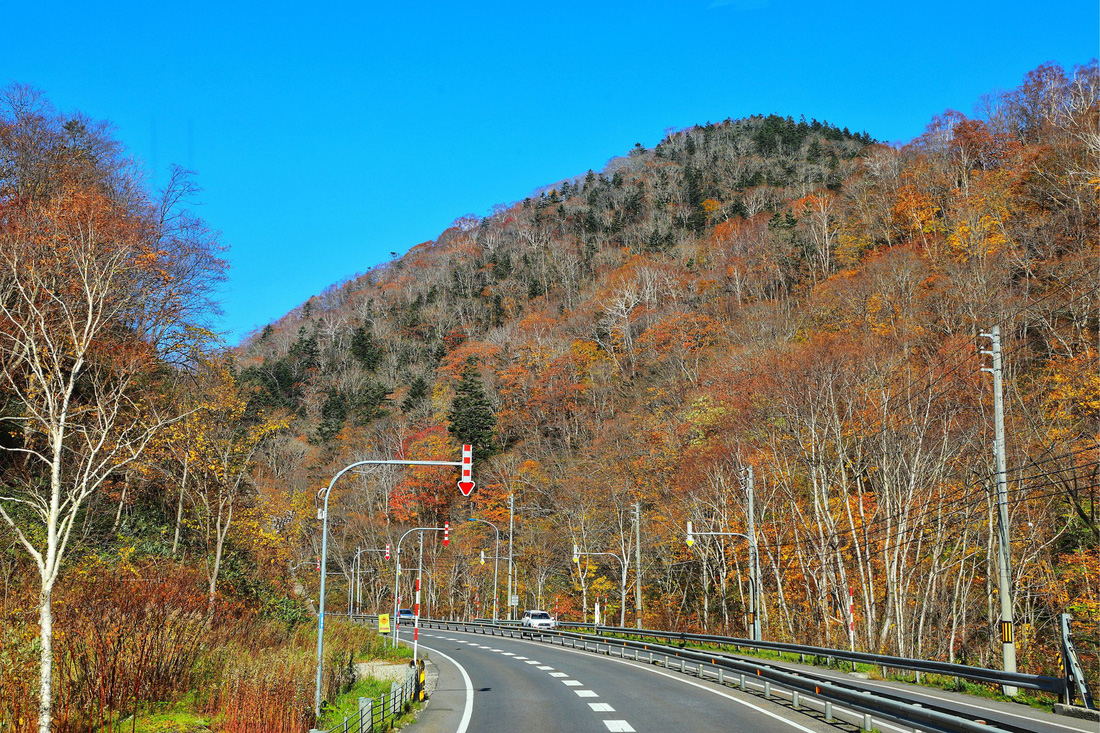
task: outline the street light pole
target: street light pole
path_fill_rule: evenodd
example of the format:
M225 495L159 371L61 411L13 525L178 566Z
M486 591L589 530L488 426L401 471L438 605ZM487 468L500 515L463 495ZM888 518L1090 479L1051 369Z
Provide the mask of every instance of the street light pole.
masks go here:
M622 574L621 577L621 594L620 627L625 626L626 572L627 566L624 558L616 554L608 552L580 552L579 547L574 543L573 556L573 562L579 563L579 556L605 555L612 556L620 562Z
M641 629L643 612L642 605L642 572L640 546L640 503L634 503L635 527L635 544L636 588L635 598L636 604L636 628Z
M445 531L445 527L416 527L406 531L399 539L397 543L395 557L396 563L395 574L393 626L394 630L393 641L393 647L397 648L399 641L399 632L400 626L398 613L399 613L398 599L401 568L401 545L405 537L414 532L433 531ZM414 629L418 627L414 617Z
M494 558L494 586L493 619L495 623L498 619L498 598L499 594L498 577L499 543L499 531L495 524L486 520L474 518L468 518L467 522L479 522L484 523L492 527L495 533Z
M695 536L734 536L741 537L749 541L750 559L750 568L758 568L757 550L753 538L746 534L733 532L693 532L692 522L688 521L687 526L686 542L689 547L693 544ZM750 621L749 625L750 640L761 641L762 637L758 626L755 622L758 614L759 600L758 576L754 573L750 573Z
M317 496L324 495L323 504L319 518L323 521L322 538L322 550L320 566L320 578L317 647L315 698L315 716L319 718L321 711L323 643L325 610L325 587L328 535L328 511L331 492L339 478L352 469L363 465L413 465L458 466L464 473L470 470L470 465L461 461L429 461L377 459L354 462L346 466L333 476L328 487L320 490Z
M358 548L352 562L353 573L355 578L355 588L354 595L356 612L361 610L361 574L362 570L361 565L360 555L365 552L377 552L384 553L385 549L375 548ZM349 602L349 618L353 615L351 609L351 605Z
M510 493L509 496L509 553L508 558L509 562L508 583L508 620L513 620L513 607L512 603L513 587L512 579L514 566L513 559L514 537L514 494Z

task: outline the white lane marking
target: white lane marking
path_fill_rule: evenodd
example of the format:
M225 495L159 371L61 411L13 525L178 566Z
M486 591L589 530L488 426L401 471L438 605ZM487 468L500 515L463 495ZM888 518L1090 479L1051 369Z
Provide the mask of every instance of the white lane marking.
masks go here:
M527 660L526 663L530 665L540 665L541 663L537 661L533 660Z
M515 655L514 653L508 652L503 652L501 653L505 656L514 657Z
M750 702L738 698L719 690L697 682L682 675L663 671L629 659L625 660L603 657L604 660L612 663L629 665L636 669L666 677L672 680L693 686L737 703L775 720L782 722L803 733L816 733L812 729L763 708ZM592 657L591 653L569 648L554 646L555 650ZM587 690L573 690L581 697L598 697L597 693ZM543 644L544 642L515 640L524 644ZM550 676L568 676L558 672L550 672ZM879 725L888 725L884 720Z
M608 730L617 733L633 733L635 730L626 720L605 720L603 721Z
M550 675L552 677L559 678L568 676L568 674L563 672L551 672Z
M500 653L504 650L494 648L492 649L490 649L490 651L498 653Z
M524 661L522 660L527 660L528 658L524 656L514 656L514 659Z
M570 687L578 687L582 685L581 681L573 680L562 680L563 684Z
M543 671L547 671L554 670L554 667L553 667L549 665L542 665L537 667L538 670Z
M595 712L614 712L614 708L610 704L604 703L588 703L589 707Z
M458 727L455 733L466 733L472 716L473 699L474 693L471 680L464 667L451 657L439 651L422 645L424 649L438 655L454 664L460 672L466 688L465 705L463 714Z

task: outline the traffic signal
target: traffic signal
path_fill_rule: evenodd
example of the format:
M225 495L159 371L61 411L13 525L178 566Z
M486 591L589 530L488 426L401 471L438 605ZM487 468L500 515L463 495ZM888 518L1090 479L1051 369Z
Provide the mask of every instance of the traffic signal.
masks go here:
M692 522L688 520L687 525L687 529L686 542L687 546L691 547L693 545L694 539L692 531Z

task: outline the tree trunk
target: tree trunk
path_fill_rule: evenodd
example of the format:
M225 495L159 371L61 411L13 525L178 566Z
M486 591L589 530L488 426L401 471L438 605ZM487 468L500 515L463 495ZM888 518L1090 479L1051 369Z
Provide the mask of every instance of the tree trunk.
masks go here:
M40 682L38 711L39 709L39 721L38 725L39 733L50 733L52 725L52 677L53 655L52 643L53 638L52 599L52 587L45 587L40 594Z
M178 497L174 536L171 553L172 557L176 557L181 531L183 508L184 498L189 466L189 454L185 453L184 462L184 470Z

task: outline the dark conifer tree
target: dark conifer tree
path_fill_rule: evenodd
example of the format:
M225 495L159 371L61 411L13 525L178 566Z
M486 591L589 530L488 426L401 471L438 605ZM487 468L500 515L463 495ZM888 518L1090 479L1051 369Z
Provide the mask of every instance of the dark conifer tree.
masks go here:
M473 366L469 365L465 370L459 383L456 388L456 394L448 417L450 422L448 430L459 442L473 444L475 460L484 460L495 452L494 438L495 416L492 406L487 397L480 379Z

